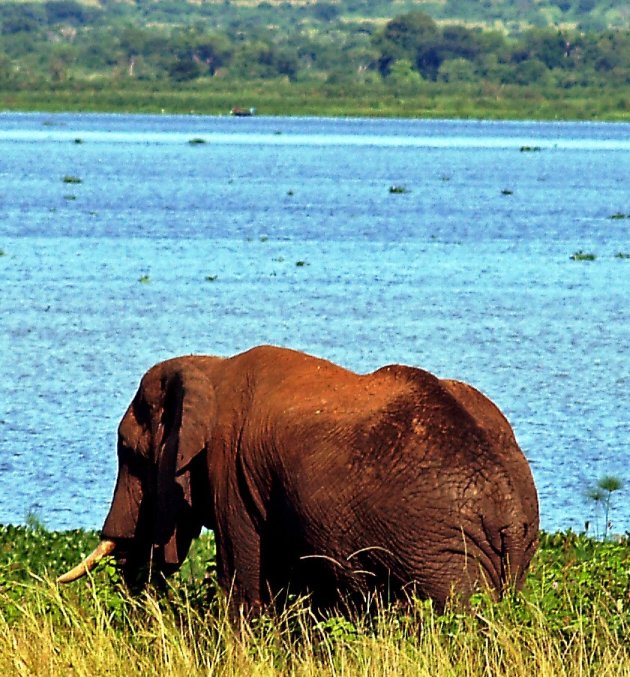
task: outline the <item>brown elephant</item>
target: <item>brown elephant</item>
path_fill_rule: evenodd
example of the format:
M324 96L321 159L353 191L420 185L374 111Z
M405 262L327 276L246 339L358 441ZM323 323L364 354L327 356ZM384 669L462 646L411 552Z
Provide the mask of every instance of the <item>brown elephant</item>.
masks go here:
M287 591L310 594L313 605L329 608L374 592L388 599L430 598L442 609L452 592L465 601L480 584L499 596L508 587L520 588L537 545L539 521L537 495L530 469L504 416L492 402L471 386L407 366L388 366L361 376L325 360L284 348L261 346L230 358L186 356L159 363L147 372L119 427L117 484L98 548L86 560L58 580L64 583L79 577L112 551L127 578L132 579L142 567L168 574L178 569L203 525L215 531L219 583L231 596L234 609L241 607L250 612L283 598Z

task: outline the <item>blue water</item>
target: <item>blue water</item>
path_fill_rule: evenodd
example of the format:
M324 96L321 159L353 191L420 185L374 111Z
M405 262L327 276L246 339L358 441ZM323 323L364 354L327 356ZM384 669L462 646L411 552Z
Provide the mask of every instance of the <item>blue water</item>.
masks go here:
M99 527L107 511L116 473L116 428L144 370L161 359L183 353L231 354L260 343L282 344L317 354L363 372L394 361L417 365L443 376L467 380L485 392L505 411L531 464L540 495L543 528L603 530L602 515L584 492L605 473L625 478L626 487L613 496L613 532L630 531L629 260L615 255L630 252L630 219L609 217L630 212L630 124L530 123L144 116L0 114L0 497L0 523L23 523L32 512L50 528ZM595 262L569 260L577 250L596 253Z

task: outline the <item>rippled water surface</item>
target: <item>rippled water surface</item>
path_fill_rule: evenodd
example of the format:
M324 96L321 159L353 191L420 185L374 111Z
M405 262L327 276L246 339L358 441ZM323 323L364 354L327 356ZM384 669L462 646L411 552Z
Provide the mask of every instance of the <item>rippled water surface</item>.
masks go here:
M489 394L507 414L532 467L540 494L542 525L547 529L583 528L587 519L601 531L601 517L583 495L587 487L606 473L630 480L629 422L630 260L618 255L630 253L630 125L198 117L0 114L0 360L0 523L21 523L33 512L50 528L99 527L107 510L116 474L115 427L146 368L165 357L191 352L230 354L260 343L276 343L309 351L363 372L393 361L419 365L440 375L467 380ZM629 487L613 496L613 530L630 530ZM594 261L573 261L569 257L578 250L597 255Z

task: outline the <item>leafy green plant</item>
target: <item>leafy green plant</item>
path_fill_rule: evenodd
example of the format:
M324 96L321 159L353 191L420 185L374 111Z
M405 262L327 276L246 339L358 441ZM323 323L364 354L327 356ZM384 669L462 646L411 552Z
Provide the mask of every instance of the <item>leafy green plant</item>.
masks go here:
M399 185L391 185L389 188L389 193L392 194L404 194L410 192L405 186Z
M322 634L326 638L332 640L336 643L349 643L355 641L358 635L357 625L350 619L340 616L331 616L315 624L315 630Z
M194 145L192 146L198 145L202 145L207 143L206 140L200 137L196 137L189 140L189 145Z
M70 184L78 184L82 183L82 179L76 176L70 175L66 175L62 178L63 183Z
M569 258L574 261L593 261L596 259L596 255L593 253L584 252L583 250L578 250L572 254Z

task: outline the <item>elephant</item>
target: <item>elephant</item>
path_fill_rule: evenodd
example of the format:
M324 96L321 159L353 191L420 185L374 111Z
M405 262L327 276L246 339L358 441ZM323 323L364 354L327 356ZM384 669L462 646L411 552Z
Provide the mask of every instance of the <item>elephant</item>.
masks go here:
M111 504L96 551L58 580L63 584L81 577L107 555L114 555L126 581L146 570L167 576L179 568L203 526L215 531L218 584L229 596L231 607L237 613L254 614L275 606L290 593L305 594L315 609L330 609L375 597L404 604L414 597L431 601L441 610L453 596L464 604L477 589L487 589L496 600L508 589L520 589L538 542L538 498L530 468L503 413L485 396L467 383L439 378L419 368L392 364L363 376L304 352L273 346L258 346L231 357L195 355L176 357L155 365L145 375L119 426L117 451L119 470Z

